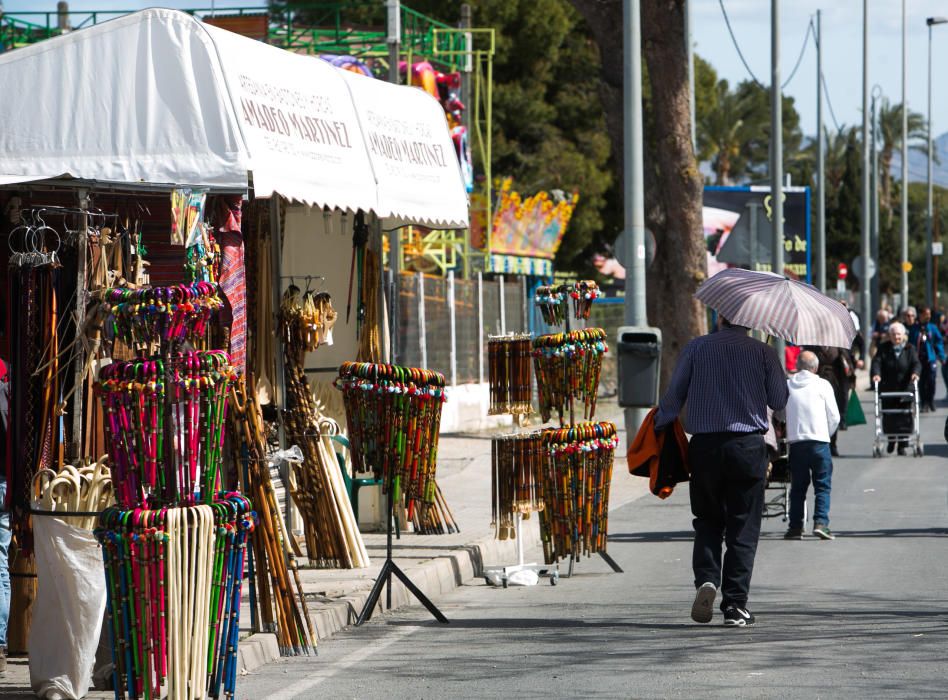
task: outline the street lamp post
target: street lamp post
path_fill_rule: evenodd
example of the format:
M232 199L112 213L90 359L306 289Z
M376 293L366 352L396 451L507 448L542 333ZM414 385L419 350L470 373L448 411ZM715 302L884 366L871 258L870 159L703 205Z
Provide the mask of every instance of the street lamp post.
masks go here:
M930 17L925 20L928 27L928 103L927 128L928 132L927 169L927 206L926 229L926 302L931 308L937 300L937 292L933 287L933 275L934 261L932 253L933 233L933 146L932 123L932 29L934 25L948 23L948 18L942 17Z

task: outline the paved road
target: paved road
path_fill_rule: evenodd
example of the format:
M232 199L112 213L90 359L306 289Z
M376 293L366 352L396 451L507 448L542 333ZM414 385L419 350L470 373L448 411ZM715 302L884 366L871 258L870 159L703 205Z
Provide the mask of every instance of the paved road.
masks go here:
M851 429L841 438L842 457L836 460L831 518L837 541L783 541L784 523L777 518L765 522L750 604L758 619L756 628L723 628L719 614L710 626L691 623L690 518L686 488L662 503L650 495L612 511L610 552L627 572L613 575L599 558L580 562L576 576L555 586L501 589L474 582L437 602L452 624L438 626L421 608L386 617L323 642L316 660L284 660L239 679L239 698L282 700L323 697L371 698L511 698L531 697L945 698L948 694L944 663L948 646L948 506L946 486L948 447L941 436L946 412L943 402L938 414L922 416L927 457L872 459L870 426Z

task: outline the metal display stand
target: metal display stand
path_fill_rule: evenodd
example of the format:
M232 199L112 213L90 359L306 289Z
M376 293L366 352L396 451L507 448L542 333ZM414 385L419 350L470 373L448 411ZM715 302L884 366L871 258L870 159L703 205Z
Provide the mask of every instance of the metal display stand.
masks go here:
M569 293L572 289L572 285L562 285L554 290L564 295L561 303L567 306L564 316L564 332L568 335L571 331L570 324ZM624 573L624 571L612 557L605 551L600 550L596 552L610 567L616 573ZM569 566L566 574L559 574L559 562L553 564L557 577L568 578L572 577L575 563L577 559L574 554L570 554L569 559ZM575 426L575 418L573 398L571 393L568 400L569 416L569 427Z
M523 515L518 512L516 520L516 527L515 538L517 542L518 564L484 568L483 577L489 581L493 578L499 578L503 588L507 588L510 575L520 571L533 571L540 577L549 575L551 586L556 584L560 576L558 570L554 565L552 571L549 565L539 565L535 563L524 563L523 541L521 530Z
M386 559L372 588L364 606L354 625L360 626L371 618L381 595L382 588L386 586L386 609L392 609L392 576L397 577L408 590L431 614L440 623L446 624L450 622L393 560L393 532L397 526L394 504L394 477L393 470L389 469L386 475L387 488L386 501ZM389 323L389 361L394 365L397 352L396 321ZM397 318L397 288L394 279L390 285L389 312L393 320ZM380 293L384 296L384 282L380 282ZM376 223L379 240L381 232L380 226Z
M387 534L386 559L364 606L355 623L356 626L360 626L370 619L378 602L383 587L387 584L386 603L386 609L392 609L392 595L391 580L393 575L397 577L415 598L424 605L429 612L441 623L448 624L448 620L440 611L393 561L392 554L393 525L394 519L393 476L391 468L386 478L388 482L387 495L387 518L386 528Z

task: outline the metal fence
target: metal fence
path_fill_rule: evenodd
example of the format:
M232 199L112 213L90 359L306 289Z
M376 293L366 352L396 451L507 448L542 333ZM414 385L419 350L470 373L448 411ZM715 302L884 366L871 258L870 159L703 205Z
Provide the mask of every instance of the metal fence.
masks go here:
M398 287L397 363L406 366L422 367L444 373L449 383L458 384L486 381L486 343L489 335L527 330L526 308L526 287L522 278L498 277L491 279L457 279L450 275L445 278L419 274L401 274Z
M476 278L468 280L411 273L401 275L399 282L399 316L397 330L397 363L405 366L420 367L442 372L451 385L486 381L486 344L489 336L509 332L532 331L536 334L561 332L563 328L546 326L533 304L532 293L523 277ZM610 350L614 350L618 328L623 324L624 304L599 301L593 305L589 319L584 321L570 320L570 328L599 327L604 329ZM615 352L610 352L604 357L600 385L600 395L612 395L616 390L617 374Z

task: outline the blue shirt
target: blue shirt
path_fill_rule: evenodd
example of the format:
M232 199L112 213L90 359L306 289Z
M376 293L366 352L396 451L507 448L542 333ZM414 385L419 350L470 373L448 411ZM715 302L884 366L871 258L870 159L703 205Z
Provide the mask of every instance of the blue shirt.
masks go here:
M776 411L784 408L788 399L788 389L785 375L775 349L747 335L745 328L725 327L721 331L693 339L683 348L668 388L661 400L655 420L656 429L664 428L676 418L687 400L688 406L684 429L691 434L723 432L749 433L766 431L769 426L767 406Z
M924 324L917 322L908 329L908 342L916 347L920 361L931 364L939 360L945 360L945 354L942 336L937 326L930 322ZM923 333L928 337L925 341L920 340Z

